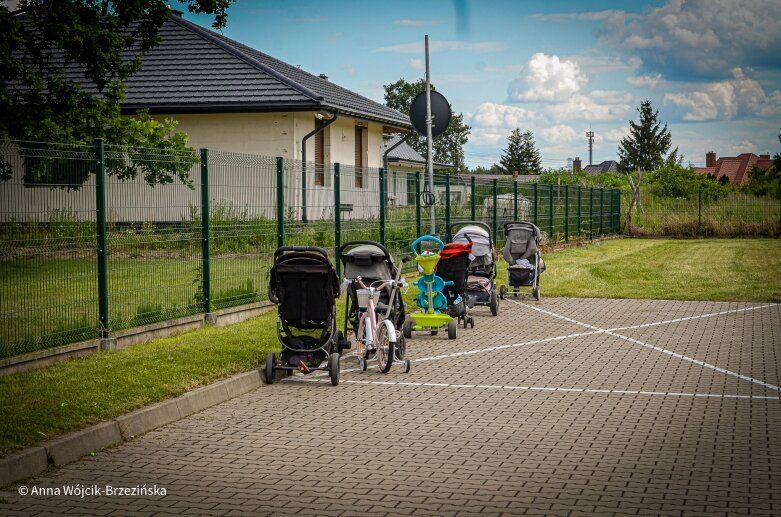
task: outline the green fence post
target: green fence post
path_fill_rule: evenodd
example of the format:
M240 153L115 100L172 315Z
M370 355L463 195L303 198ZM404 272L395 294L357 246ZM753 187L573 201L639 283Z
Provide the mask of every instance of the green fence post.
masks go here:
M533 221L535 226L539 226L538 223L538 184L535 182L533 185Z
M698 190L698 218L697 233L698 237L701 233L702 213L702 187L701 184Z
M385 170L382 168L379 169L379 210L380 238L380 242L384 247L386 244L386 232L385 228L386 222L386 210L385 206L387 201L385 179Z
M201 216L202 284L203 308L203 313L209 313L211 308L210 297L211 292L210 283L210 229L209 225L210 221L209 192L208 161L208 150L205 148L200 149L201 167Z
M498 183L498 179L493 179L493 184L492 195L493 199L492 222L492 229L493 231L492 238L496 240L497 234L497 213Z
M593 194L594 188L590 186L589 193L589 217L590 219L589 238L593 240Z
M471 179L470 181L471 185L470 194L471 216L471 220L475 221L476 217L476 184L475 177L471 175Z
M603 208L604 204L604 190L601 186L599 189L599 212L600 216L599 225L599 235L602 236L603 234L603 222L604 212Z
M518 219L518 184L515 177L513 179L513 218L516 222Z
M554 234L554 214L553 191L553 187L554 187L551 183L549 186L549 230L550 230L549 234L552 238Z
M421 204L420 200L421 194L421 178L420 173L418 170L415 174L415 196L416 218L416 235L421 237Z
M446 198L445 205L445 224L446 226L445 231L446 235L451 222L451 178L449 173L445 175L445 194Z
M337 275L341 278L341 263L339 250L341 246L341 206L340 183L340 163L334 163L334 201L335 211L334 222L335 230L334 234L335 240L335 259Z
M98 295L100 335L101 339L109 339L109 309L107 267L107 234L106 221L107 217L106 206L106 176L104 143L103 139L96 139L94 144L97 165L96 170L96 217L97 251Z
M276 177L277 199L277 246L280 247L284 246L285 241L284 236L284 167L283 157L277 157L276 162Z
M582 199L581 201L582 195L581 188L578 184L577 189L577 223L578 237L580 238L582 234L582 224L581 215L582 217L581 209Z
M564 185L564 242L569 241L569 185Z

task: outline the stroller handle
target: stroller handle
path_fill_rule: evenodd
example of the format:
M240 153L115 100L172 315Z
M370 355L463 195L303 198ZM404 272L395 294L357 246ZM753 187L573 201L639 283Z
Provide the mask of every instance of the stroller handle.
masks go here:
M274 255L275 259L285 253L294 251L299 252L315 252L321 254L324 258L329 259L328 254L326 250L322 248L314 246L281 246L275 251Z
M535 236L539 236L540 232L539 228L531 222L525 221L512 221L504 224L503 227L506 236L513 227L531 229Z
M453 229L459 226L463 226L472 225L485 229L489 237L489 241L492 247L494 243L492 234L491 229L488 224L481 221L459 221L453 222L447 227L447 239L448 241L452 240L454 234Z
M339 249L339 256L344 257L345 251L347 249L355 246L364 245L370 245L375 246L381 250L384 253L386 260L393 262L390 253L386 247L379 243L374 241L366 240L354 240L343 244ZM344 259L342 258L342 262Z
M436 243L439 247L440 252L444 247L444 243L439 238L429 235L425 235L418 238L411 244L410 248L417 257L419 254L415 248L421 243L427 241L431 241Z

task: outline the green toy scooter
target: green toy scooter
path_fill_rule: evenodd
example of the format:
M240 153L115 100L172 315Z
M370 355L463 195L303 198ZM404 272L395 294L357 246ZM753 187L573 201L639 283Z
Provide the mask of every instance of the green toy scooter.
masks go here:
M410 314L411 319L406 320L403 326L403 334L406 339L412 338L412 330L428 330L435 336L440 328L447 327L449 339L455 339L457 335L457 324L454 318L442 312L447 306L447 300L442 290L454 282L444 280L435 274L435 268L440 259L439 253L444 247L444 243L439 239L433 236L421 236L412 243L411 247L415 260L424 273L416 283L420 293L416 299L416 305L424 311ZM437 253L429 250L418 252L416 247L427 241L435 242L438 246Z

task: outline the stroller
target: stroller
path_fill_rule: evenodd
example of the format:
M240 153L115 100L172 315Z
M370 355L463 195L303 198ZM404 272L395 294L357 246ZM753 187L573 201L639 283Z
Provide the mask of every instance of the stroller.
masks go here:
M338 278L325 250L317 247L282 246L275 251L274 264L271 270L268 291L269 300L278 305L277 336L283 348L278 359L273 352L268 352L265 369L266 383L274 383L274 370L285 370L290 376L295 369L307 374L316 370L328 370L332 385L338 385L340 366L339 360L341 350L349 347L338 330L336 323L336 299L340 294ZM324 362L328 364L324 367L320 366Z
M399 278L400 269L394 264L393 259L386 247L376 242L359 240L345 243L340 247L340 256L344 269L346 292L348 296L344 322L344 333L349 327L357 336L361 307L358 297L358 291L359 287L355 279L360 277L367 287L374 282ZM396 362L405 362L405 342L404 337L400 331L406 318L401 292L398 288L394 289L389 286L380 292L379 300L376 306L376 311L387 315L382 319L389 319L393 324L397 334L394 350L394 354ZM365 349L363 356L358 358L362 370L366 370L366 364L373 352Z
M541 233L538 227L531 222L520 221L505 223L504 228L506 242L503 252L503 257L508 263L508 282L514 296L518 296L520 287L532 286L532 294L536 300L540 300L539 275L545 271L545 266L541 256L539 248L541 239ZM507 287L503 285L500 289L500 296L502 300L509 291Z
M466 299L468 308L477 305L489 307L492 315L497 317L499 310L499 298L496 291L496 280L497 273L493 242L489 226L483 222L471 221L462 221L449 224L448 237L451 242L464 244L472 243L466 289ZM461 227L454 235L453 229Z
M440 260L436 268L436 274L446 281L451 281L452 285L446 286L443 292L447 298L450 315L457 319L457 324L463 324L465 329L469 324L474 329L474 318L468 314L466 291L470 260L469 256L472 251L472 243L448 243L440 253Z

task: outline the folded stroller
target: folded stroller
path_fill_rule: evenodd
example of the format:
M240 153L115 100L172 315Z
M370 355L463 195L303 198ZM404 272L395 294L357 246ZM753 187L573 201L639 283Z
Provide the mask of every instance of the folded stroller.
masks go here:
M467 307L472 307L477 305L489 307L493 316L498 315L499 307L499 299L496 289L495 279L497 274L493 240L489 226L483 222L471 221L463 221L450 224L448 228L448 237L451 242L464 244L472 243L467 279L466 294ZM459 227L457 233L452 231Z
M474 318L468 314L466 295L466 289L469 270L470 256L472 249L472 243L450 243L445 245L440 254L440 260L437 265L436 272L444 281L451 281L452 285L446 286L442 293L447 297L450 316L457 319L458 324L463 324L465 329L468 325L474 326Z
M532 287L532 294L536 300L540 300L539 275L546 270L540 251L541 232L537 226L530 222L519 221L506 223L504 229L506 240L502 255L508 264L508 283L513 295L518 296L520 287ZM502 300L509 291L507 286L500 286L500 296Z
M283 246L277 249L274 255L274 264L271 270L268 291L269 300L278 305L277 336L283 348L278 359L273 352L268 352L265 369L266 383L273 383L275 370L283 370L291 374L295 369L307 374L316 370L328 370L332 385L337 385L339 381L339 366L340 350L346 346L336 324L336 299L340 293L338 277L324 249L316 247ZM324 361L327 365L321 366Z

